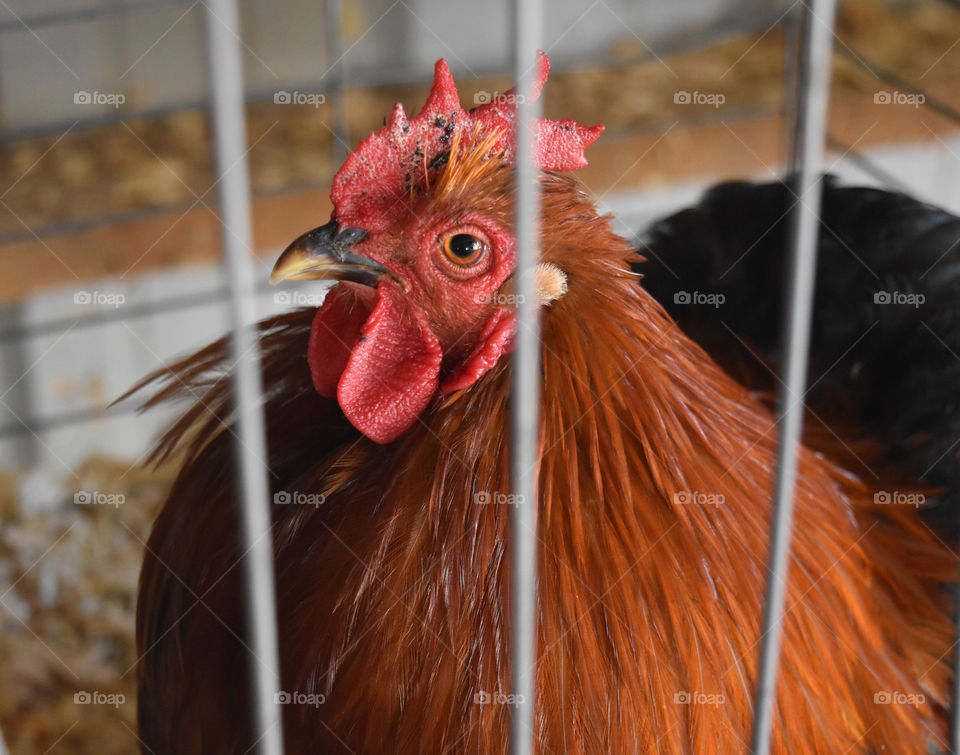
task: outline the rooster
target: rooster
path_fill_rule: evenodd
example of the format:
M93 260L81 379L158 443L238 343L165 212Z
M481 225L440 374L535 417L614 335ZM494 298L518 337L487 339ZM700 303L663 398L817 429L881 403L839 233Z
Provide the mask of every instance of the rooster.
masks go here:
M510 706L509 412L513 334L514 110L508 97L465 112L446 63L439 61L429 98L415 119L396 106L387 125L359 145L334 177L332 220L295 240L277 262L272 278L335 280L321 307L300 309L262 322L261 336L279 625L284 738L291 753L499 753L507 750ZM758 396L728 374L673 321L630 270L636 255L571 174L603 128L543 119L537 124L542 213L538 290L542 314L542 401L538 512L539 552L536 750L540 753L733 753L747 748L757 673L776 449L776 417ZM915 752L944 744L953 635L944 585L952 580L956 559L911 506L880 505L878 481L862 479L825 454L800 450L795 521L773 739L776 753ZM140 736L146 753L245 753L253 746L245 663L249 642L243 614L227 341L220 341L143 382L157 386L146 406L192 395L197 400L156 447L158 460L181 452L182 468L152 531L142 569L137 614ZM545 82L549 62L540 55L536 90Z

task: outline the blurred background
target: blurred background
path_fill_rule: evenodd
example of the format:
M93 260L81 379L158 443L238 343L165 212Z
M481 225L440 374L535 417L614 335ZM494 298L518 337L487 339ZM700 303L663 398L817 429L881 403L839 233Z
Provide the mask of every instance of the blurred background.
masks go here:
M222 232L208 108L210 92L204 0L0 0L0 730L10 753L136 753L133 622L136 580L144 542L173 470L144 468L143 458L173 410L136 415L137 398L108 406L142 376L222 335L229 328L221 253ZM784 84L790 25L800 4L777 0L561 0L551 3L543 37L554 66L544 96L546 115L608 126L579 176L626 237L633 237L653 219L693 202L706 187L725 178L769 179L782 174L788 137L782 125L791 98ZM278 252L294 237L328 219L330 178L350 148L381 124L396 100L415 113L424 101L437 57L450 62L465 106L481 103L510 88L511 3L459 4L435 0L241 1L240 5L254 244L262 316L294 306L304 289L270 289L266 279ZM848 0L841 3L834 47L827 169L846 182L898 189L960 214L960 45L960 2L953 0Z

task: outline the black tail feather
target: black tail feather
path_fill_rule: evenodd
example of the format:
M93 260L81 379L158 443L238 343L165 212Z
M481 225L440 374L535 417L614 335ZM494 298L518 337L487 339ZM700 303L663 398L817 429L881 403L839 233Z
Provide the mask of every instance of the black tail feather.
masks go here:
M886 448L882 463L901 475L944 491L928 506L931 517L955 516L960 506L960 218L905 195L873 189L840 187L829 175L824 181L807 403L815 413L845 418L858 434L876 438ZM647 259L634 265L644 276L644 284L688 333L726 368L756 389L774 389L777 382L761 362L775 370L779 367L782 304L791 210L796 198L784 184L725 183L710 190L699 204L654 224L643 237L638 252Z

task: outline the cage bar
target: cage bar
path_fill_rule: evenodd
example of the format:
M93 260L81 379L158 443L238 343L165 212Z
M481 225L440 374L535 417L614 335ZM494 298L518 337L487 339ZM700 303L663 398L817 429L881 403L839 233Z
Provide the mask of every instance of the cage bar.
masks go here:
M796 8L787 13L783 20L784 40L784 89L782 113L783 133L786 177L794 176L799 168L799 125L802 121L806 104L804 100L805 85L804 78L807 72L801 62L802 43L809 33L809 14L802 12L802 8Z
M327 93L330 97L333 117L333 133L332 156L334 165L339 165L344 161L350 152L346 89L347 84L342 20L343 6L342 0L324 0L325 37L326 41L325 57L327 68L325 79L330 82Z
M246 153L242 64L239 45L240 27L236 0L209 0L205 7L213 112L213 130L220 199L224 229L222 234L229 291L229 311L232 322L231 349L234 365L232 384L237 426L235 449L240 506L247 617L252 640L249 663L256 751L264 755L283 755L281 716L278 702L279 660L274 587L273 552L269 502L270 489L266 465L267 455L263 411L261 406L262 386L254 293L254 275L251 248L250 189Z
M780 653L781 623L786 594L798 450L800 442L810 334L822 188L819 168L825 139L830 77L833 28L837 0L803 0L801 12L809 17L800 27L808 32L801 39L801 58L797 81L802 107L798 107L796 130L797 175L792 179L798 196L792 212L792 229L790 270L783 342L786 350L784 377L778 398L779 432L774 503L760 662L751 748L753 755L769 755L771 744L771 731Z
M954 608L954 614L953 618L956 629L956 641L954 647L953 670L953 677L951 686L950 729L949 733L950 743L949 753L960 753L960 672L960 633L960 572L957 576L958 581L953 590ZM954 529L960 539L960 523Z
M541 47L542 0L520 0L515 7L515 65L518 97L517 108L516 194L517 290L518 297L516 349L513 362L512 407L512 484L518 505L511 507L512 565L512 693L516 696L511 719L511 755L529 755L533 750L535 723L537 600L537 536L540 376L540 343L539 310L536 292L536 269L539 246L540 189L535 161L535 129L541 106L530 97L536 69L535 52Z

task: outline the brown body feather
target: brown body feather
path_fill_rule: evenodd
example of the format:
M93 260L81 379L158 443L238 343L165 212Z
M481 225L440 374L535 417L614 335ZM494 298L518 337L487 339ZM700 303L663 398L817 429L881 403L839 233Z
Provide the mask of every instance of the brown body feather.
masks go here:
M539 753L734 753L748 749L760 633L776 444L774 417L677 328L628 271L629 249L569 178L546 176L543 259L566 272L569 292L544 310L542 423L537 741ZM323 704L283 707L289 752L505 753L510 709L495 697L509 692L509 505L478 503L477 493L508 493L509 358L464 392L438 400L412 429L391 445L377 446L348 425L335 402L315 394L304 357L313 310L300 310L264 325L264 370L273 489L326 495L321 506L273 505L283 690L324 694ZM942 584L953 578L954 557L908 506L875 506L871 490L820 455L802 450L774 737L775 753L916 752L943 741L952 636ZM227 383L221 372L228 347L222 342L174 367L156 401L189 391L202 399L161 443L160 453L170 453L200 421L207 424L188 446L186 464L155 526L143 570L138 615L141 736L151 753L247 752L253 743L247 716L245 648ZM488 175L469 201L488 201L487 212L510 218L509 176ZM913 695L915 704L876 704L877 694ZM695 492L716 504L681 502Z

